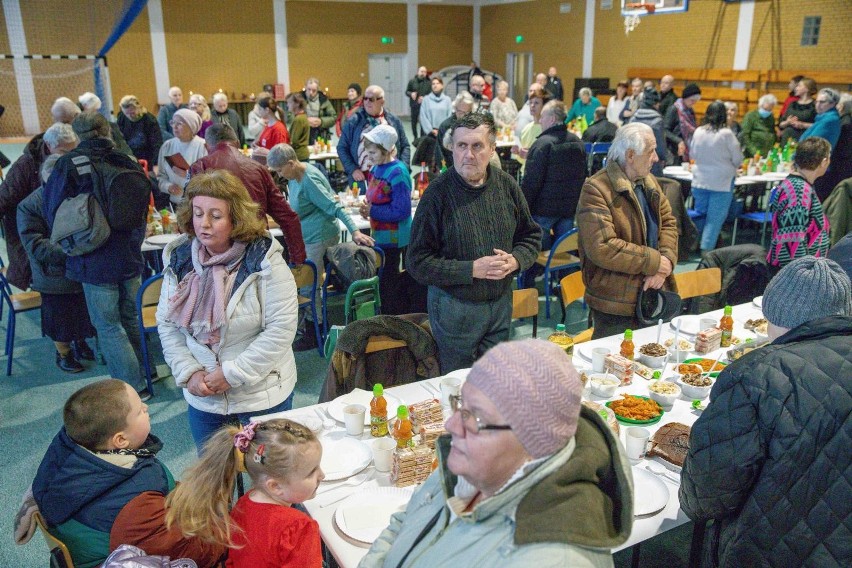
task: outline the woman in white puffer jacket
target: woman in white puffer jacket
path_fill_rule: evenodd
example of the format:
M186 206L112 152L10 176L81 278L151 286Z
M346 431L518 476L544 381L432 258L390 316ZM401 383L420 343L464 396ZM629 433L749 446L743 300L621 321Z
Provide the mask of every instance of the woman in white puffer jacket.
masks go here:
M186 188L186 200L178 211L178 222L184 234L166 247L163 257L166 268L157 313L158 329L166 361L189 406L189 424L199 453L205 441L223 424L236 422L247 423L250 416L291 409L297 370L292 348L297 322L298 304L295 282L282 254L283 247L267 233L265 225L257 216L257 207L240 181L230 173L220 170L193 177Z

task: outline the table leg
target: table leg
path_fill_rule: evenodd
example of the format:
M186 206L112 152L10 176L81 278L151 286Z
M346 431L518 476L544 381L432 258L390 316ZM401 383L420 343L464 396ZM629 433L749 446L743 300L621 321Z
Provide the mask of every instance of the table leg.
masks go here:
M631 568L639 568L640 564L641 548L641 543L637 543L632 547Z

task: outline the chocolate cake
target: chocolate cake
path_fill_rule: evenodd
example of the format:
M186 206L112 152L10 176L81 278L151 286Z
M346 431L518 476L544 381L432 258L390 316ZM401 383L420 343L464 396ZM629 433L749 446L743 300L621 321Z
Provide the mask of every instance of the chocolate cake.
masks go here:
M689 446L690 427L683 424L674 422L663 425L651 438L651 447L647 454L649 456L658 456L667 461L682 468Z

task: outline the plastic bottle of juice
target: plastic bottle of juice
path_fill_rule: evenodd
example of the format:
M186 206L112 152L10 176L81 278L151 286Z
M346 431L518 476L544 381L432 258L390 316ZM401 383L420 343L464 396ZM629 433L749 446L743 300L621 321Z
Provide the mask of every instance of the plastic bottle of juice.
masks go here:
M370 432L373 437L382 437L388 435L388 425L387 404L386 400L383 396L383 386L378 383L373 386L373 392L374 396L370 404Z
M624 334L624 338L620 346L620 355L628 359L633 360L634 358L634 352L633 333L631 329L627 329Z
M556 331L551 334L548 338L548 341L553 342L565 351L571 357L573 353L573 339L565 330L564 324L559 323L556 327Z
M409 412L407 406L401 404L397 410L397 419L393 427L393 437L397 442L397 448L404 448L413 446L413 427L409 417Z
M719 327L722 331L720 347L730 347L732 339L733 322L732 313L732 307L728 304L724 309L724 314L720 321Z
M163 209L160 211L161 217L161 221L163 229L164 234L172 234L170 211L167 209Z
M447 171L447 169L446 160L442 160L441 164L440 173L443 173Z
M417 189L418 197L422 198L429 184L426 168L426 162L421 162L421 170L418 176Z
M352 186L351 191L353 198L358 199L360 193L360 189L357 182L353 182Z

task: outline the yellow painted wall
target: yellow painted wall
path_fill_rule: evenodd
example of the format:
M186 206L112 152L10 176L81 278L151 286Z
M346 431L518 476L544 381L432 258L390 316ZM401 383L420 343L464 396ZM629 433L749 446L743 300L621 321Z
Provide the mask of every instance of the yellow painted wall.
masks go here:
M419 60L417 65L424 65L431 71L454 65L467 65L471 60L473 35L472 31L473 19L473 10L471 6L443 6L421 4L418 8ZM505 71L500 69L501 74Z
M322 2L287 1L286 5L287 29L289 48L290 78L294 89L301 89L306 79L314 75L320 79L322 90L328 89L329 96L333 98L344 98L348 84L356 81L366 88L369 80L368 55L383 53L407 53L407 10L405 4ZM381 44L381 36L394 37L394 44Z
M112 49L108 55L108 61L113 99L113 108L118 111L118 104L122 97L129 94L135 95L149 111L156 116L158 109L158 104L155 80L148 13L146 8L139 15L133 24Z

